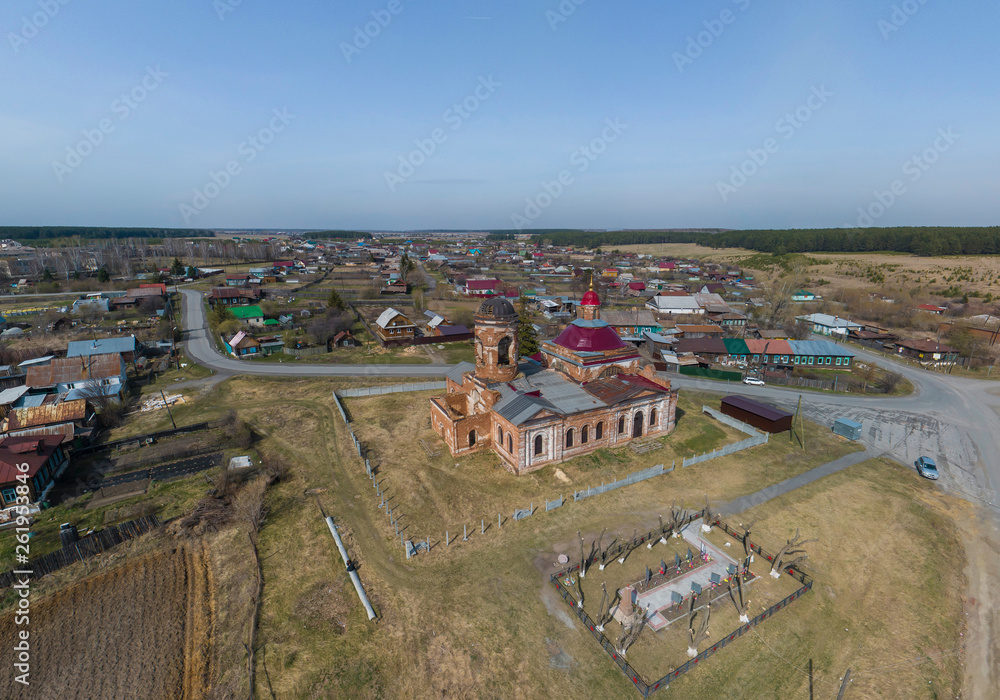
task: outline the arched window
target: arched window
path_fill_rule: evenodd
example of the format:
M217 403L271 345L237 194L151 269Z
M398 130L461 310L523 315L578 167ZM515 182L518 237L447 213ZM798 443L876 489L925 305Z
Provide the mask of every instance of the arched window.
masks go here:
M574 432L572 428L566 431L565 442L565 447L569 448L573 447L574 439Z
M650 410L649 425L651 427L656 426L657 420L657 412L655 407Z
M535 436L534 445L534 455L538 456L543 453L543 439L541 435Z
M595 427L595 439L600 440L603 436L603 421L598 423Z
M509 337L505 336L500 341L498 344L498 364L502 366L511 364L510 351L511 341Z
M502 445L503 439L503 431L502 429L499 425L497 428L497 439L498 443Z
M633 420L633 438L641 437L643 433L643 414L641 411L635 413Z
M600 377L611 377L618 376L622 370L620 366L616 365L612 365L603 370L600 374Z
M584 425L581 431L581 444L587 444L589 437L589 426Z
M507 451L510 453L514 452L513 451L512 438L510 434L508 432L507 439Z
M476 446L476 436L475 431L470 431L468 435L468 443L470 448Z
M618 434L624 434L625 430L625 416L620 416L618 424Z

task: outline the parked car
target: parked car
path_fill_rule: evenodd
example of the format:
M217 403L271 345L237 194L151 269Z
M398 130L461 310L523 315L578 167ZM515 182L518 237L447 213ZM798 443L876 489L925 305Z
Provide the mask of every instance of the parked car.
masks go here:
M916 462L915 464L920 475L925 478L936 480L940 477L938 471L935 461L930 458L922 455Z
M765 386L765 382L759 378L749 377L744 377L743 382L745 384L757 386Z

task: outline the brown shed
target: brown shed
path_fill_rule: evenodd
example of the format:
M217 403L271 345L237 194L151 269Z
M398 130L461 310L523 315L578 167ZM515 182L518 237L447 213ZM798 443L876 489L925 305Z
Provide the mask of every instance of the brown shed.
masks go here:
M729 416L749 424L763 431L770 433L779 433L791 429L793 414L743 396L731 395L723 398L721 402L721 412Z

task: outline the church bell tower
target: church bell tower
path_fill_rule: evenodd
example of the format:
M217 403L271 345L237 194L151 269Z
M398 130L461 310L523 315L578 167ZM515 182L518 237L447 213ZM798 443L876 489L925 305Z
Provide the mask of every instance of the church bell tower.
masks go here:
M505 298L499 297L484 301L475 317L476 377L488 383L508 382L514 379L518 372L519 347L518 342L518 316L513 306Z

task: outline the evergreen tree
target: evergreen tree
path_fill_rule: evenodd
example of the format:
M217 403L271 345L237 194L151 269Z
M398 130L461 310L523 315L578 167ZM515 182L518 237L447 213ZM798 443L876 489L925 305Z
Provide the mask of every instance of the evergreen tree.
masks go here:
M539 346L536 332L532 324L531 317L527 310L527 299L523 297L519 301L519 308L518 312L519 320L518 334L519 348L519 353L522 357L536 354L539 350Z
M174 276L179 276L184 274L185 270L183 263L175 256L171 268L171 274Z
M188 266L186 272L186 276L192 278L196 278L198 273L196 268L192 266Z
M97 274L97 280L102 283L107 283L110 279L110 275L106 269L102 267L99 270Z
M341 298L335 288L331 288L327 302L328 304L328 308L334 308L341 312L346 309L346 305Z

